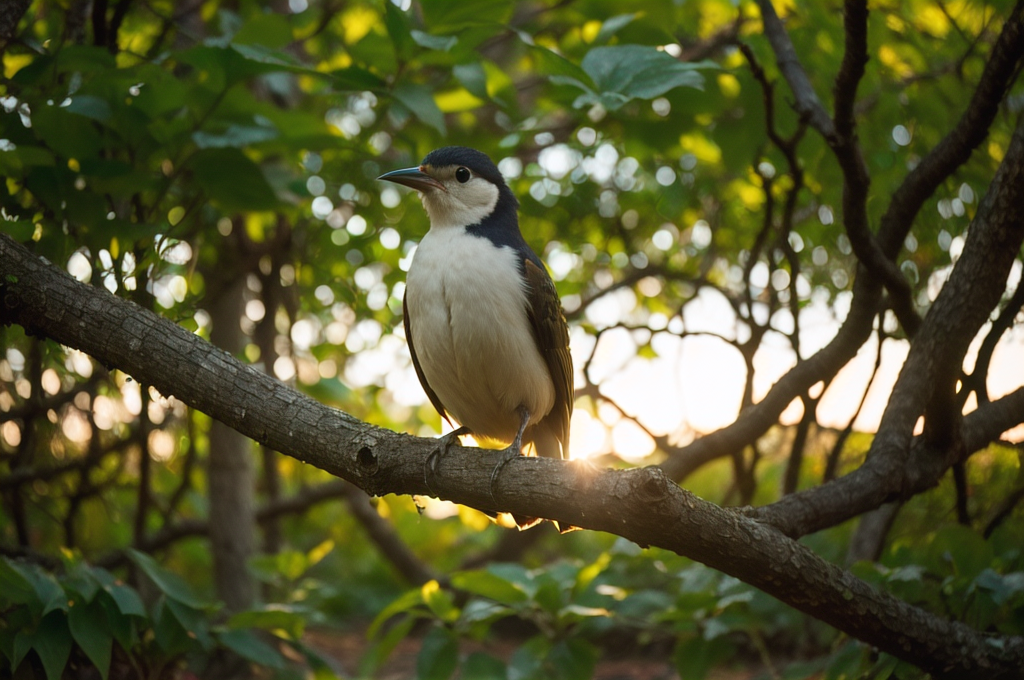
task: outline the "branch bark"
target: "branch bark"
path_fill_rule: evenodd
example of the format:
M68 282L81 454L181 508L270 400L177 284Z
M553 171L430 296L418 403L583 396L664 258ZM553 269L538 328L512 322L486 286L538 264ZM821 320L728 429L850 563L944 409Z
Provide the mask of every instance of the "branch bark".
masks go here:
M525 457L512 460L492 485L491 474L502 454L454 446L439 462L437 474L425 479L425 463L437 442L382 430L317 402L240 362L186 330L100 288L83 285L0 234L0 323L22 325L26 331L75 347L196 408L266 445L348 480L372 494L432 494L481 509L544 517L587 529L612 532L644 546L656 545L695 559L753 585L792 606L942 678L1015 678L1024 664L1024 637L1004 637L994 646L990 638L960 623L947 621L876 590L770 526L705 501L674 485L659 469L598 470L584 464Z
M960 428L960 414L948 406L956 403L955 388L966 350L1005 290L1006 280L1024 238L1024 223L1019 216L1019 206L1024 205L1024 117L1020 118L1006 154L971 225L963 253L925 319L897 381L864 465L853 473L816 488L788 496L754 514L793 537L832 526L894 500L905 499L935 484L947 469L1004 431L981 435L968 418ZM1023 388L996 402L1024 417ZM912 432L920 416L926 415L925 434L915 438ZM985 410L979 409L974 421L984 418Z
M956 126L907 176L894 194L881 221L877 237L878 245L887 258L894 258L899 251L923 203L943 181L970 157L972 151L983 141L1018 68L1024 48L1024 0L1018 1L1002 29L965 113ZM790 402L820 380L828 381L853 357L870 335L873 320L880 307L882 284L863 263L858 269L854 283L851 310L836 336L827 346L783 376L760 402L743 411L734 423L682 447L664 447L669 458L660 466L673 480L680 481L707 463L748 446L772 427ZM796 108L826 137L836 134L835 128L802 69L791 42L769 0L758 0L765 23L765 31L776 52L779 66L797 97Z

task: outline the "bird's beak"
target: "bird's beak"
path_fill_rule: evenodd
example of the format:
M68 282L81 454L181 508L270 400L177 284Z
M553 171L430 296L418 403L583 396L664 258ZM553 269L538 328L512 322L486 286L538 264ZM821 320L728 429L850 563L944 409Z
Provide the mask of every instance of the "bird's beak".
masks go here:
M446 191L444 185L432 176L423 171L422 166L391 171L380 176L376 179L398 183L412 188L421 192L426 192L435 189Z

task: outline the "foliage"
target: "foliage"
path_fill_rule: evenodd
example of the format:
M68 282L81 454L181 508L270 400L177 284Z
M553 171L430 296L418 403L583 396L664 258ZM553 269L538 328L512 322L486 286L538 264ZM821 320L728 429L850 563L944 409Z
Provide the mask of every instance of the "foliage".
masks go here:
M523 233L548 263L572 324L578 395L573 436L582 452L614 465L662 461L758 401L788 366L817 352L849 309L857 262L842 222L843 178L827 145L792 108L755 5L724 0L621 2L370 0L274 3L202 2L92 3L94 16L75 16L90 3L37 0L4 51L0 99L0 228L79 279L132 299L209 339L215 302L236 282L244 283L244 359L373 425L432 436L441 420L418 390L400 329L405 271L428 222L413 198L375 181L380 172L413 164L432 148L455 142L491 153L520 199ZM68 664L156 669L182 663L198 669L223 648L286 674L278 644L300 650L306 624L374 622L362 672L372 675L405 635L423 636L417 668L420 677L590 677L609 640L629 638L666 656L686 679L738 660L798 677L913 677L916 671L859 645L733 579L681 558L595 536L545 537L517 563L461 568L503 540L478 512L426 501L425 516L406 499L382 498L374 507L414 554L446 577L409 590L357 516L335 503L306 504L263 523L284 539L250 565L275 602L223 619L211 584L212 556L201 538L208 515L209 418L74 350L0 325L0 543L37 559L69 554L52 573L20 560L0 559L3 671L38 662L51 680ZM961 487L948 480L905 506L878 563L855 565L856 575L930 611L992 633L1024 634L1021 509L1020 451L994 446L972 459ZM1011 4L896 0L870 5L870 64L858 91L857 134L871 181L868 222L877 225L892 193L958 120ZM815 410L830 397L808 390L763 437L698 470L685 484L722 504L765 504L859 466L872 441L855 408L869 377L864 373L828 419ZM980 148L928 198L897 259L919 313L927 312L963 247L966 229L1007 146L1024 93L1016 83ZM845 43L837 3L776 3L819 96L831 92ZM326 476L294 461L267 456L260 471L263 508L323 483ZM853 528L848 524L803 539L828 560L842 564ZM906 351L906 331L884 310L876 318L878 356ZM517 645L508 658L479 648L508 627ZM665 373L679 377L686 390L626 389ZM776 87L771 101L739 41ZM807 412L811 434L800 448L793 430ZM713 423L699 419L701 403L713 404ZM774 139L793 134L792 158ZM783 489L790 460L796 468L792 488ZM115 557L129 545L131 566Z
M11 676L22 669L42 668L47 680L62 678L66 667L80 674L92 666L104 679L134 671L140 677L160 677L186 660L194 668L204 668L218 650L229 649L251 663L281 671L289 664L276 647L285 641L298 646L305 618L279 606L242 612L218 623L217 604L198 595L180 576L160 566L153 558L133 550L128 553L133 563L153 587L149 604L144 604L143 593L113 576L108 570L89 565L68 552L59 573L49 573L34 565L10 558L0 558L0 609L3 613L0 626L1 670Z
M400 638L411 633L419 619L432 622L418 657L419 678L449 678L461 667L472 678L478 666L494 670L479 677L556 678L591 678L594 664L611 640L628 639L627 645L650 649L669 647L679 677L700 680L714 667L758 657L770 670L774 659L791 655L795 646L825 651L813 661L795 661L775 670L787 678L926 677L889 655L872 653L826 626L803 620L796 612L744 583L669 553L654 550L642 557L636 545L620 539L590 563L560 561L530 570L518 564L491 564L485 569L452 573L448 589L433 581L405 593L381 611L367 632L376 643L365 659L363 671L368 675L390 654ZM858 563L854 572L907 601L987 630L1018 635L1024 622L1024 566L1018 545L998 536L986 543L964 528L951 524L924 541L927 547L919 552L896 546L878 563ZM481 641L495 642L516 628L507 624L513 618L534 633L506 660L479 648ZM906 563L889 566L923 553L929 556L929 564ZM995 560L1010 572L1000 575L987 566Z

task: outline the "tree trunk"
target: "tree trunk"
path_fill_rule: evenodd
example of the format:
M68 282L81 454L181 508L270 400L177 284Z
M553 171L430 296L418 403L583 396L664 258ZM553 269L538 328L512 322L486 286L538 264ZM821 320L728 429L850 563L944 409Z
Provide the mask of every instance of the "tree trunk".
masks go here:
M250 440L219 421L213 421L209 436L210 448L208 462L210 537L217 596L226 604L228 611L234 612L248 608L255 600L255 583L247 567L247 560L254 554L255 538L254 492L254 470ZM211 336L212 343L233 355L243 350L245 338L238 323L243 310L244 278L239 277L232 285L224 289L210 309L213 326Z

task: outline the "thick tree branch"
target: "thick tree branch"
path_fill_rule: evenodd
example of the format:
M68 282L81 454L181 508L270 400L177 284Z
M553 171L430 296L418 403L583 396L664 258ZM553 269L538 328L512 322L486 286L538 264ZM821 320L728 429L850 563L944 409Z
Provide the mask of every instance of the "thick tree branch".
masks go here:
M491 488L491 474L502 454L454 446L440 462L438 472L425 480L425 463L437 442L382 430L319 403L240 362L186 330L100 288L85 286L0 234L0 323L22 325L26 331L75 347L220 420L262 443L348 480L371 493L432 494L478 508L554 519L574 526L611 532L643 545L654 545L678 552L738 578L823 621L942 678L1014 678L1024 663L1024 637L1000 637L1000 644L962 624L938 618L875 589L766 525L702 500L671 483L659 469L597 470L585 464L525 457L511 460Z
M774 385L764 400L743 411L734 423L685 446L665 449L669 456L661 466L671 478L680 481L705 464L749 445L776 423L778 417L790 402L819 380L829 380L853 357L870 335L872 323L881 299L881 285L864 265L858 268L853 290L854 296L850 312L834 339L816 354L790 371ZM907 177L894 195L882 220L878 236L879 245L888 258L895 257L903 243L917 213L936 187L969 157L971 152L985 137L1000 103L1012 80L1024 48L1024 0L1018 0L994 47L966 112L957 125ZM780 66L792 71L800 66L789 38L768 0L759 0L766 18L765 32L783 45L783 53L790 55ZM813 99L804 104L804 108L822 105L810 89ZM793 76L809 88L809 80Z
M955 385L966 350L1004 291L1007 276L1024 239L1024 223L1019 216L1020 205L1024 205L1024 121L1022 117L1001 164L971 226L963 253L929 312L897 380L865 464L855 472L814 489L791 495L755 513L791 537L823 529L878 507L882 503L911 496L934 485L949 466L964 459L1004 430L979 437L968 421L960 432L960 413L950 411L949 404L955 404ZM1000 400L999 414L1016 413L1007 428L1017 423L1024 412L1019 404L1024 388ZM916 438L912 434L919 417L926 414L925 434Z

